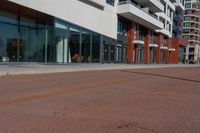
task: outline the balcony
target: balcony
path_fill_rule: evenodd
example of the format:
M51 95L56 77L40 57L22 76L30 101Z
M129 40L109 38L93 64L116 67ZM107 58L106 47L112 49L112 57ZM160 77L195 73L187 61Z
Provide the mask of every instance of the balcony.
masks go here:
M163 29L161 30L156 30L156 32L161 33L169 37L172 37L171 32L169 30Z
M176 0L176 2L174 4L178 10L184 11L185 9L185 8L181 2L179 1L181 0Z
M163 12L158 12L160 13L156 13L159 17L165 19L163 20L167 20L169 23L171 20L172 19L168 16L166 16L168 15Z
M153 12L163 12L164 11L164 7L160 1L158 0L135 0L137 3L145 7L149 7Z
M162 29L163 29L164 24L158 20L158 18L154 16L146 11L145 11L140 7L137 5L133 3L129 0L125 0L127 1L119 2L119 3L117 11L118 14L128 19L138 23L144 26L155 30Z
M144 44L144 36L143 35L139 35L137 39L134 40L134 44Z

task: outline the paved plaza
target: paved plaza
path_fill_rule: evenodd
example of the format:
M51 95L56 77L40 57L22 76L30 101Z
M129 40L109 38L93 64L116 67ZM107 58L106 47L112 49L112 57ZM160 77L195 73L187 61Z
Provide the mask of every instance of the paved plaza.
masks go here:
M125 69L109 70L87 71L68 72L62 73L43 74L21 75L6 75L0 76L0 133L200 133L200 113L200 67L181 67L142 69ZM78 66L73 65L66 67L78 69ZM53 66L47 66L47 68L57 68ZM101 67L110 66L111 65L105 65ZM15 65L14 69L18 69ZM59 66L62 68L66 66ZM23 69L29 69L28 67Z

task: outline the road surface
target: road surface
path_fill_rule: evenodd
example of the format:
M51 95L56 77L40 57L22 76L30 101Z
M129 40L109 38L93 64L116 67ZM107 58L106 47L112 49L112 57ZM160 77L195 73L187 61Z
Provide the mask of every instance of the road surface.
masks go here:
M200 133L200 67L195 67L191 68L171 68L118 70L100 71L78 72L50 74L13 76L9 75L0 77L0 133Z

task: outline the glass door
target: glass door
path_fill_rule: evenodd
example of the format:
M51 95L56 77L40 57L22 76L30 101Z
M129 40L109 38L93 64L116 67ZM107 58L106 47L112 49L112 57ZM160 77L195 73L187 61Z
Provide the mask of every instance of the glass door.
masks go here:
M152 47L150 47L150 57L149 55L150 59L150 63L156 63L156 48Z
M123 59L122 61L123 57L123 53L122 55L123 51L122 46L121 44L117 44L116 57L116 62L118 63L122 63Z
M108 64L109 60L109 46L110 45L106 44L104 46L104 62L107 62Z
M115 62L115 46L113 45L111 45L110 50L110 62Z
M140 46L138 49L138 64L140 64L144 63L144 47Z
M161 50L161 63L164 64L166 60L166 50Z

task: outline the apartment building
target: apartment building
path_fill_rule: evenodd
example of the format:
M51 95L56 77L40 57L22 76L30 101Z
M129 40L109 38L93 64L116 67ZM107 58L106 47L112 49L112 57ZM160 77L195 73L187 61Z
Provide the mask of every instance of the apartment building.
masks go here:
M177 42L171 40L173 32L173 24L174 14L178 6L174 5L178 0L41 0L0 0L0 61L5 62L42 62L65 63L90 63L94 62L99 63L133 63L137 64L142 63L146 64L153 63L178 63L171 61L178 58L177 52L180 50L175 46Z
M183 34L184 38L188 39L189 41L189 46L187 47L186 54L186 59L191 62L199 62L200 60L200 0L185 0L185 6L184 23L184 27Z
M170 57L174 60L171 60L171 63L186 63L186 47L187 47L189 42L188 41L187 39L183 38L183 23L184 17L183 17L185 9L184 6L184 0L177 0L172 3L175 5L175 10L173 20L173 24L172 41L172 47L178 50L175 51L177 52L174 52L170 55L176 57L178 56L178 58L176 58Z

